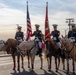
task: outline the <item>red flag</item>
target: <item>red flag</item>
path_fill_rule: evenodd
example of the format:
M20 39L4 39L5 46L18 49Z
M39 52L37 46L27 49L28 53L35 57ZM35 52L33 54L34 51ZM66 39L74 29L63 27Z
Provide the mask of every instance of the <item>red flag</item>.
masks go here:
M30 19L28 8L28 1L27 3L27 30L26 41L30 40L30 39L32 32L31 24Z
M46 11L45 24L45 40L51 39L50 38L50 31L48 18L48 1L46 4Z

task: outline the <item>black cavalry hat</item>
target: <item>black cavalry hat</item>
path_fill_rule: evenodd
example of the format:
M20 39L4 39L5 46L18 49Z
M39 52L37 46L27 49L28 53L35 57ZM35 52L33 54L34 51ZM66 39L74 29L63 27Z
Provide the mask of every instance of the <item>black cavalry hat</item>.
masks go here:
M51 25L54 27L55 27L59 26L56 24Z
M20 29L23 27L19 26L16 28Z
M40 27L40 25L39 24L35 24L36 27Z
M75 27L76 24L71 24L72 27Z

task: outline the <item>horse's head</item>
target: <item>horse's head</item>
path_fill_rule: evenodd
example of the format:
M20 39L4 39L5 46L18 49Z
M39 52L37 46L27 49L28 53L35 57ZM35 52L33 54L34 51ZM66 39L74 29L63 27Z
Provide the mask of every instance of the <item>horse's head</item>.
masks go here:
M8 54L12 53L11 52L11 45L8 39L4 44L5 44L5 49Z
M66 37L63 37L61 40L61 45L63 48L67 48L70 44L70 40Z
M45 41L46 49L47 50L49 50L54 48L54 43L52 39L48 40Z

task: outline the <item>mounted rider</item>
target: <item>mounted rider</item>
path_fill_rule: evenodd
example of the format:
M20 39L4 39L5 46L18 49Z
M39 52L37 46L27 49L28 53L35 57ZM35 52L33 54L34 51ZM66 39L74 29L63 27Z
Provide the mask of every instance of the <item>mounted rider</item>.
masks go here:
M71 43L72 41L76 46L76 31L75 24L72 24L72 26L71 24L72 30L68 32L68 37Z
M35 41L38 45L39 49L37 55L38 53L40 58L42 55L42 32L43 31L39 30L40 25L39 24L35 24L36 32L35 30L31 36L35 36Z
M15 39L21 42L24 40L24 35L22 31L21 32L22 28L23 27L19 26L17 27L17 31L15 35Z
M53 24L53 27L55 29L51 32L51 36L53 36L53 41L57 43L59 47L60 49L61 47L61 45L59 37L60 36L60 32L61 31L57 30L57 26L59 26L57 24Z

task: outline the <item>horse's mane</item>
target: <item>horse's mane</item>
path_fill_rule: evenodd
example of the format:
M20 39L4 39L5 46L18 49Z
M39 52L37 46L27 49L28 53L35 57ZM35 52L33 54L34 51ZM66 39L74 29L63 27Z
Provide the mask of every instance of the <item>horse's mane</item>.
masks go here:
M49 40L51 45L54 45L54 41L51 39Z
M55 48L56 44L57 45L51 38L50 41L51 46Z
M57 43L56 45L52 39L49 40L50 46L50 50L56 50L57 48Z
M62 43L62 41L66 42L66 40L69 44L70 43L69 39L67 37L63 37L61 40Z

